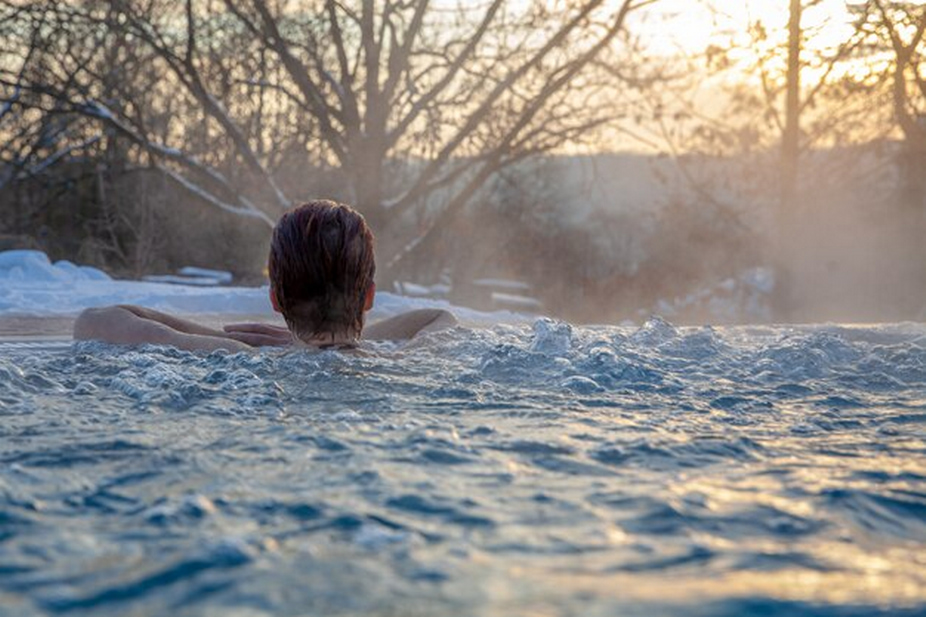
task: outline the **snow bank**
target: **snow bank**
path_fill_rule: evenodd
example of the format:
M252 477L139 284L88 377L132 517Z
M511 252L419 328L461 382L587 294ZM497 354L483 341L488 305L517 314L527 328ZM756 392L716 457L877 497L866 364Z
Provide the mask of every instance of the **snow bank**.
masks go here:
M90 307L118 304L134 304L169 312L192 314L196 313L273 315L267 287L209 287L114 279L100 270L61 261L52 264L45 254L37 251L16 250L0 252L0 314L72 315ZM506 311L488 313L454 306L445 301L422 298L409 298L385 292L378 292L369 319L376 320L417 308L437 307L451 310L465 323L481 324L505 322L512 323L528 320L526 316Z
M14 283L21 283L28 284L53 282L66 283L81 281L107 281L112 280L107 274L95 268L84 266L78 266L68 261L59 261L52 264L46 255L40 251L28 250L12 250L0 253L0 284L6 287Z
M764 323L771 320L770 298L775 286L774 272L769 268L757 267L744 270L738 277L725 279L715 284L702 287L683 297L677 297L670 300L663 299L658 302L652 312L671 320L693 309L722 323L743 321Z

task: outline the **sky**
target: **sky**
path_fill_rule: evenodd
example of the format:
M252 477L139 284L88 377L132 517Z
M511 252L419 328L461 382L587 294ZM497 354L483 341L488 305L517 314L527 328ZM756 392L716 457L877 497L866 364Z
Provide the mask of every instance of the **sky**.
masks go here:
M646 10L646 15L638 15L637 26L644 20L647 33L646 37L651 43L654 52L670 54L680 51L692 53L702 50L710 44L733 36L745 41L748 24L761 21L775 38L785 38L787 34L789 0L659 0ZM830 46L843 39L847 33L848 17L845 0L822 0L817 6L805 12L802 19L803 25L810 28L822 27L811 42L810 46Z
M733 50L728 56L734 63L733 69L713 78L700 81L698 98L707 106L702 111L710 115L722 111L726 97L723 89L731 80L750 82L757 78L754 71L753 43L749 26L760 21L769 35L764 48L787 49L790 0L653 0L650 4L632 13L626 24L629 32L640 39L651 57L676 58L680 55L698 57L711 45ZM834 49L851 37L853 31L847 4L858 3L863 0L804 0L804 4L814 4L802 13L802 25L807 40L804 47L808 55ZM607 150L643 152L661 151L662 146L642 140L638 131L632 137L623 130L605 138ZM516 10L543 1L554 7L572 5L576 0L508 0L508 6ZM435 6L468 6L475 0L431 0ZM812 83L817 76L813 67L805 67L802 76L807 83ZM625 0L605 0L605 6L616 10ZM581 151L587 146L578 144L576 150ZM696 65L704 66L700 59Z
M783 70L786 57L790 0L656 0L652 4L633 14L628 26L631 33L638 35L651 57L677 58L687 56L695 59L691 66L705 66L702 54L711 44L730 52L725 55L734 65L728 70L696 80L695 92L687 95L697 103L698 111L708 117L715 117L726 112L727 87L733 83L754 84L758 92L762 90L756 70L756 53L762 53L750 33L750 26L760 22L767 33L767 40L761 44L764 50L776 49L776 61L767 65L772 71ZM826 56L852 37L854 31L846 0L818 0L802 13L801 23L805 38L804 58ZM661 152L665 146L659 138L641 140L622 132L609 139L609 149L637 152ZM823 69L810 65L803 68L802 81L806 84L814 83L823 76ZM852 60L842 63L830 77L837 77L840 71L851 70ZM610 0L616 6L623 0Z

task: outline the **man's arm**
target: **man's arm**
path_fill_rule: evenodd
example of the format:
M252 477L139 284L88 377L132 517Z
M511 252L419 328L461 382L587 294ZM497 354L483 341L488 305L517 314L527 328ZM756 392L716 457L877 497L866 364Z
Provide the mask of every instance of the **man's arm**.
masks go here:
M210 351L221 349L232 351L240 351L249 349L249 345L227 337L221 332L198 324L146 308L128 305L87 309L80 314L74 323L74 340L96 340L108 343L124 345L158 344L171 346L190 351Z
M365 327L361 337L366 340L404 340L411 339L419 334L437 331L456 326L459 322L452 313L443 309L419 309L388 318Z
M115 308L120 308L128 311L140 318L163 324L168 327L182 333L227 338L222 331L204 326L200 324L149 308L133 305L119 305Z

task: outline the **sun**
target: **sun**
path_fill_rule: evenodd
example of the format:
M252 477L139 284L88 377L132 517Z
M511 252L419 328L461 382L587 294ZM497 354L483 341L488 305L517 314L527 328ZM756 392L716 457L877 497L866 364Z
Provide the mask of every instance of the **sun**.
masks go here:
M760 22L768 35L771 43L783 43L787 38L790 4L788 0L660 0L635 15L630 26L635 27L653 55L696 54L711 45L730 46L749 45L749 28ZM845 0L820 0L802 12L802 25L808 37L804 48L823 49L834 46L843 41L851 30L850 19Z

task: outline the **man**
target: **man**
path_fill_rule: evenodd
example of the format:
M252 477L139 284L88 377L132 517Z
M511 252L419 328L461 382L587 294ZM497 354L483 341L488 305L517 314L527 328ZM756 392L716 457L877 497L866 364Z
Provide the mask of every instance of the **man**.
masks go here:
M372 308L375 294L373 235L362 216L348 206L325 200L315 200L285 213L274 228L269 259L270 299L273 309L283 315L287 328L259 323L233 324L218 330L143 307L124 305L84 310L74 324L74 340L98 340L114 344L135 345L146 343L168 345L187 350L245 350L253 347L297 344L319 348L347 348L355 346L361 338L371 340L394 340L409 339L420 333L451 327L457 323L452 313L438 309L423 309L399 315L364 328L365 313Z

